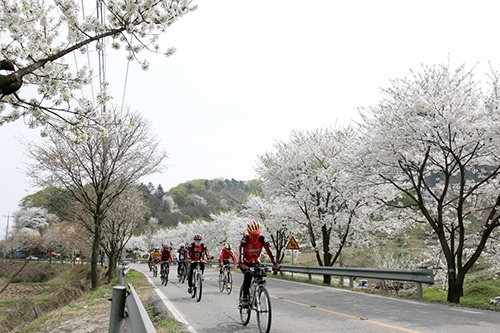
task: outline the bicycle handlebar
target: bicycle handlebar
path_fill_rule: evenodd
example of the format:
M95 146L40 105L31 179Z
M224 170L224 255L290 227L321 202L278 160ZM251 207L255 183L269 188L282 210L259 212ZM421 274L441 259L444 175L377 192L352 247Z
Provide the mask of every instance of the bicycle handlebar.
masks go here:
M267 275L267 273L272 271L272 269L264 265L261 265L257 266L252 266L248 268L248 270L252 276L257 277L263 277Z

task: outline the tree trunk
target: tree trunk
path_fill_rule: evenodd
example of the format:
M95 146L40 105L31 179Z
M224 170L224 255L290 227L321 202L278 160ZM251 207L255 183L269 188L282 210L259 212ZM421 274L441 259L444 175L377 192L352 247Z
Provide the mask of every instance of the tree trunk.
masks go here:
M323 253L324 265L326 267L332 266L332 256L330 252L330 248L329 244L330 240L330 233L331 229L328 229L324 224L322 227ZM331 275L324 275L323 278L323 283L326 284L331 284L332 279Z
M115 256L110 256L108 259L108 266L107 279L108 283L111 282L116 275L117 261L117 257Z
M447 301L450 303L460 304L460 299L463 294L463 281L464 279L459 277L455 272L453 269L449 269L448 278L448 288Z
M98 261L100 245L101 237L101 220L99 214L94 215L94 235L92 247L91 262L91 289L94 290L98 288Z

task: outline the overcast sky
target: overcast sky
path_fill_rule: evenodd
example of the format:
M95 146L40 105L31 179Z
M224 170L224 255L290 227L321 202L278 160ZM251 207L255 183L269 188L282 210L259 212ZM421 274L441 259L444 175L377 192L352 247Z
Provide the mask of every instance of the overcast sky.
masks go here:
M270 1L198 0L198 10L190 13L172 26L162 41L166 47L173 46L178 50L171 58L147 55L151 65L149 71L143 72L137 64L131 64L128 71L122 58L108 49L106 78L110 83L115 102L139 111L152 122L152 129L169 155L167 172L143 179L167 190L183 182L195 179L233 178L237 180L249 180L257 177L254 168L258 156L272 151L275 141L287 141L290 131L330 126L344 126L357 117L357 108L375 105L382 97L380 89L388 86L391 79L409 76L411 70L418 70L420 66L451 62L453 67L464 63L471 67L479 62L485 68L490 61L495 69L500 70L500 51L498 14L500 10L500 1L428 1L390 1L274 0ZM17 210L21 198L36 191L24 174L25 157L19 139L23 137L38 141L38 130L30 130L21 122L0 126L0 238L4 238L8 215Z

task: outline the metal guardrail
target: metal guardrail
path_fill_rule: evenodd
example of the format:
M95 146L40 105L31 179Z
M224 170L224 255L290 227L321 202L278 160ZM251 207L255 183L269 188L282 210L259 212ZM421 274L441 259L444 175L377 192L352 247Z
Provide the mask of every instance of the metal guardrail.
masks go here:
M310 282L312 278L311 275L325 275L344 276L349 277L349 287L353 289L355 278L370 278L386 280L408 281L415 282L417 286L417 290L419 299L422 299L423 295L422 288L422 283L429 284L434 284L434 277L432 269L405 270L389 269L367 268L341 267L311 266L287 265L281 265L281 271L285 272L300 273L307 274Z
M123 261L120 267L120 286L113 287L112 302L108 333L121 333L123 323L125 322L127 331L133 332L156 333L155 329L148 314L134 289L132 285L128 284L130 290L127 295L126 279L129 269L129 262ZM423 298L422 283L430 284L434 284L434 276L432 269L405 270L368 268L338 267L312 266L286 265L281 265L281 271L295 273L307 274L310 282L312 279L312 275L323 275L344 276L349 277L349 287L353 289L355 278L372 278L386 280L408 281L415 282L417 286L419 300ZM136 261L148 261L140 259Z
M146 310L132 285L128 284L129 291L127 294L126 279L129 269L129 262L122 262L120 269L120 286L113 287L112 300L108 333L121 333L123 324L125 322L127 332L157 333Z

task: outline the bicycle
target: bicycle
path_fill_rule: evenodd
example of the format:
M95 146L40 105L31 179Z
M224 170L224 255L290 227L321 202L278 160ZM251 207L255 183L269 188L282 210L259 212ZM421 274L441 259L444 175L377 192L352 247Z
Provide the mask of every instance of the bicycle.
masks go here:
M179 261L179 272L178 279L180 283L184 283L187 276L187 272L186 263L185 261L181 261L180 263Z
M165 286L168 284L169 266L169 262L167 261L163 261L162 264L163 264L162 267L160 274L161 280L161 284Z
M200 264L203 263L207 263L207 261L203 260L194 260L190 262L195 264L195 266L193 270L193 276L192 274L193 281L191 293L191 297L196 299L197 302L200 302L202 295L202 288L203 276Z
M222 274L219 274L219 281L218 279L219 284L219 288L220 292L223 292L225 288L228 295L231 294L232 290L232 279L231 266L228 264L226 264L222 266Z
M249 270L253 277L248 298L248 307L243 307L241 300L243 293L243 288L240 289L240 295L238 303L238 306L240 314L240 319L245 327L249 322L252 309L256 312L258 328L260 333L267 333L270 331L272 314L269 292L265 286L265 278L271 269L263 265L258 265L260 266L249 267Z
M157 260L154 260L152 264L152 267L153 277L157 277L158 271L158 264Z

